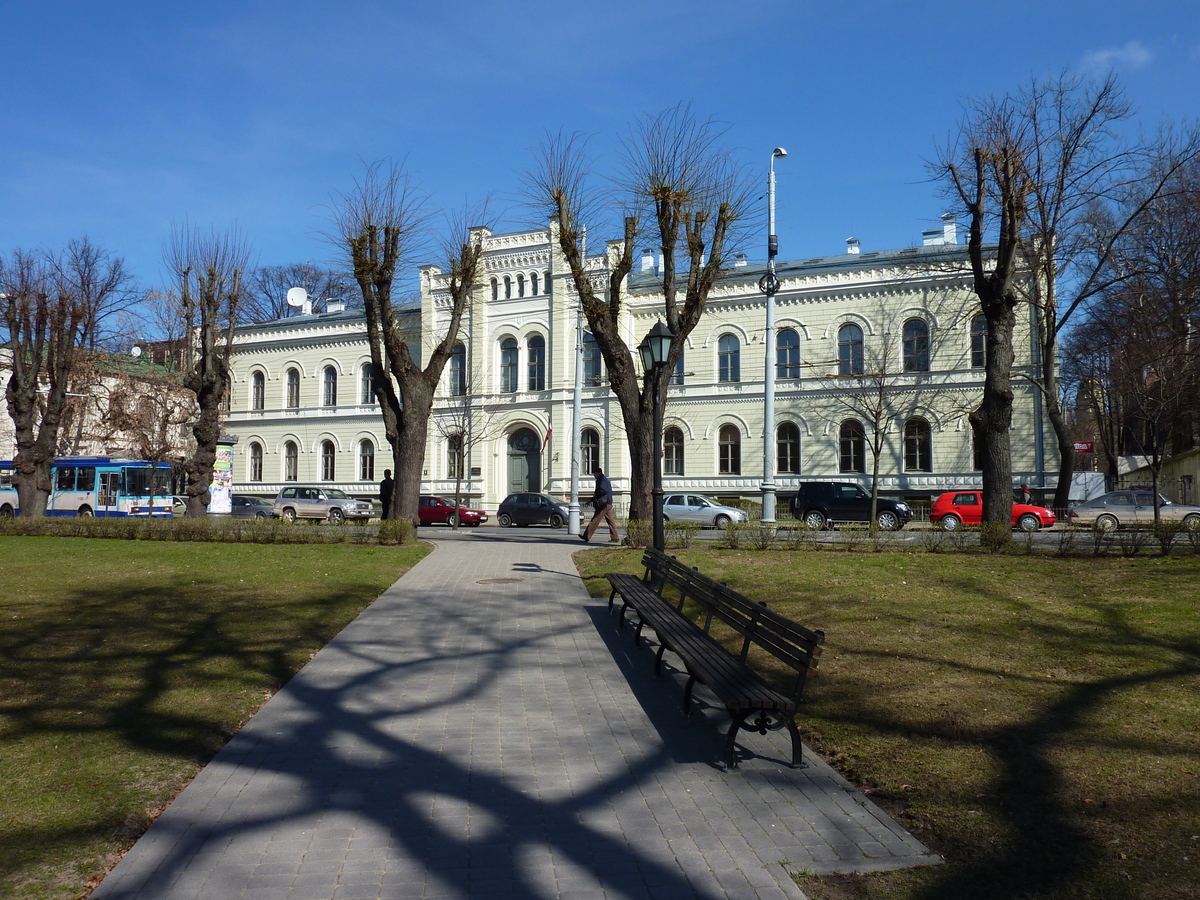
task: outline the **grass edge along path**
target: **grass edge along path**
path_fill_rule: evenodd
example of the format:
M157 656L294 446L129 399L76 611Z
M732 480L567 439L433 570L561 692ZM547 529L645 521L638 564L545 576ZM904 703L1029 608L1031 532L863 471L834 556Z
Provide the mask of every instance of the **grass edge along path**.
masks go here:
M0 897L39 900L82 897L250 716L322 647L428 551L428 546L377 547L348 544L280 546L248 544L176 543L40 537L0 537L0 787Z
M1200 897L1200 603L1200 557L1065 559L958 554L743 551L695 548L673 552L682 560L807 626L825 629L827 640L819 674L810 682L799 718L806 742L948 861L944 866L858 876L804 876L799 883L812 900L1009 900L1126 900ZM639 551L591 549L575 556L592 595L607 597L606 571L640 572Z

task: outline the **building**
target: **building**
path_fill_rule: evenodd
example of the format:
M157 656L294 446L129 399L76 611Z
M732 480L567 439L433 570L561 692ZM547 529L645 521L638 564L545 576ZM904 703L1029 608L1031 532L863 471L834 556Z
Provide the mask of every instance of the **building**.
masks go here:
M973 294L965 247L957 243L953 216L925 235L922 246L867 253L852 238L843 253L779 264L774 347L765 343L765 299L757 287L763 268L740 261L712 294L702 322L691 335L669 391L664 420L664 480L666 491L690 490L725 497L759 498L763 473L765 365L769 354L776 366L777 490L782 500L802 480L836 478L870 484L872 423L877 420L884 437L880 461L882 491L919 500L955 487L980 484L967 416L982 394L985 329ZM486 264L435 405L424 469L423 492L452 495L457 482L470 502L493 510L508 493L527 489L567 497L571 480L574 390L579 306L564 262L548 229L500 235L483 230ZM288 481L330 483L358 496L373 494L391 455L370 383L370 358L361 311L336 309L238 329L228 432L239 437L234 489L270 496ZM598 348L583 331L582 472L597 462L610 474L618 495L630 488L620 409L609 389ZM1057 466L1043 451L1046 429L1033 383L1017 376L1013 440L1014 479L1040 485ZM627 284L624 339L633 349L662 314L656 256L647 250ZM434 265L420 269L421 301L405 313L424 347L435 342L450 303L444 274ZM1030 320L1024 319L1016 333L1017 373L1035 374ZM466 422L471 428L460 479L456 478L457 439ZM608 252L589 257L589 270L604 274Z

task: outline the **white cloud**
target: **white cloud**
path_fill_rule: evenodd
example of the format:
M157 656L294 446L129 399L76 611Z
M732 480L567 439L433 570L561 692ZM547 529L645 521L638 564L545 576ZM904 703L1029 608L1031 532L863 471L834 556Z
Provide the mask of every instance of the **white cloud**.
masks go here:
M1104 72L1118 68L1129 68L1134 69L1144 67L1154 60L1153 53L1138 41L1130 41L1121 47L1101 49L1088 54L1084 57L1082 65L1085 69Z

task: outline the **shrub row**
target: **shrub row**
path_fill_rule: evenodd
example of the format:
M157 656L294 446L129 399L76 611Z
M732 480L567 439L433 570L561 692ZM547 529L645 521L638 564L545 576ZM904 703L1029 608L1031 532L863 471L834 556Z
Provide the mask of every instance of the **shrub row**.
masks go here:
M27 517L0 517L0 536L58 536L140 540L280 544L336 544L341 543L395 545L409 544L417 538L412 523L405 520L389 520L380 523L378 527L334 527L303 523L291 524L275 519L174 518L170 519L86 517Z

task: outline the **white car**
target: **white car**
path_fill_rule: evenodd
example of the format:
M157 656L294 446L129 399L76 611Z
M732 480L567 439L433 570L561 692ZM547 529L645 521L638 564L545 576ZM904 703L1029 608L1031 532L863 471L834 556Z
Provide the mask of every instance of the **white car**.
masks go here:
M693 494L670 494L664 497L664 520L669 521L694 522L709 527L724 529L732 522L745 522L748 518L747 514L739 509L723 505L705 496Z
M273 516L292 523L301 518L326 519L331 525L339 525L346 520L365 522L373 515L374 510L372 502L353 499L339 489L309 486L295 486L282 489L275 498Z

